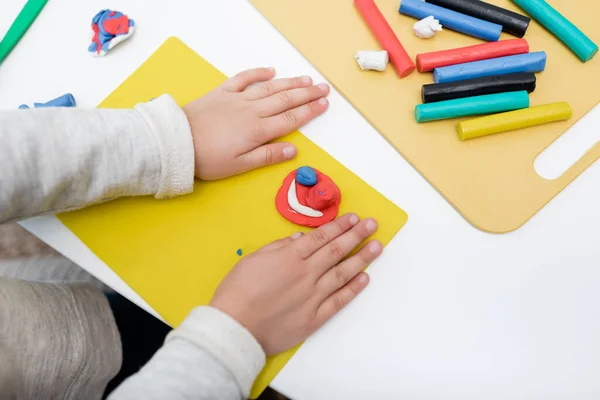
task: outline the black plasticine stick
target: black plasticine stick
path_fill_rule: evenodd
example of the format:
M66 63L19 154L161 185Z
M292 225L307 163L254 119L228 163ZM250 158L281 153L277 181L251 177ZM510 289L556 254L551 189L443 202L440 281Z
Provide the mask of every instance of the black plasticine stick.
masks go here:
M534 91L536 87L536 77L534 73L516 73L514 74L502 75L472 79L468 80L446 83L424 85L422 89L422 99L423 103L429 103L469 97L508 92L521 91L525 90L530 93Z
M503 26L503 31L519 37L523 37L530 23L530 18L522 15L479 0L426 0L426 2L493 23L495 23Z

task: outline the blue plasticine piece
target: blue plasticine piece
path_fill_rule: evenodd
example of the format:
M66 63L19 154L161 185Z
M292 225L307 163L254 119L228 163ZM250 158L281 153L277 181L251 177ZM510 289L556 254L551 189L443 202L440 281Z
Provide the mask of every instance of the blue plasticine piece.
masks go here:
M98 46L96 43L91 43L88 48L88 52L92 53L97 52Z
M300 185L307 186L314 186L317 182L317 177L316 173L314 169L308 166L299 167L296 174L296 180Z
M243 254L241 249L238 249L236 253L238 256L242 256L242 254Z
M498 41L503 28L501 25L493 23L469 16L419 0L402 0L398 11L402 14L421 19L431 16L439 20L443 27L475 37L489 41Z
M547 58L547 54L543 51L517 55L454 65L435 69L433 75L435 83L445 83L489 76L512 74L513 73L532 73L544 71Z
M45 103L34 103L34 108L55 107L75 107L76 103L74 98L72 94L69 93L49 101Z
M49 101L45 103L34 103L34 108L62 107L76 107L76 102L72 94L68 93L55 99ZM18 109L27 109L30 108L26 105L21 105Z
M529 97L527 91L520 91L516 92L512 92L484 95L417 105L415 108L415 118L418 123L454 118L487 114L491 114L521 109L529 107Z

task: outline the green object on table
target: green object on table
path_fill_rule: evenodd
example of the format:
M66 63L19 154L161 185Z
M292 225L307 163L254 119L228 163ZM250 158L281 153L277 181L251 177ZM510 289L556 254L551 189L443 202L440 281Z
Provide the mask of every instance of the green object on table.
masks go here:
M567 46L584 62L591 60L598 51L598 46L578 28L544 0L514 0L512 1L530 15L538 22L552 33ZM576 7L580 6L574 1L572 6ZM593 13L595 10L588 10Z
M415 118L418 123L469 116L487 114L491 114L520 109L529 108L529 97L527 91L520 91L516 92L511 92L470 97L417 105L415 108Z
M48 1L49 0L28 0L27 2L17 17L0 43L0 62L1 64L8 55L24 35L35 20Z

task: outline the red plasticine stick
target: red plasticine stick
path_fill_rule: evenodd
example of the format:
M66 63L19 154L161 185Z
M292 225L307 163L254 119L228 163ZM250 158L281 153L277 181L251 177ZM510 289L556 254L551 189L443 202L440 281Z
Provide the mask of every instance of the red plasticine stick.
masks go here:
M440 67L495 58L513 55L528 53L529 49L528 42L524 39L513 39L459 48L416 55L417 67L419 72L428 72Z
M355 0L355 5L383 49L387 51L391 62L396 70L397 74L402 78L411 74L415 70L415 65L410 57L377 7L373 0Z

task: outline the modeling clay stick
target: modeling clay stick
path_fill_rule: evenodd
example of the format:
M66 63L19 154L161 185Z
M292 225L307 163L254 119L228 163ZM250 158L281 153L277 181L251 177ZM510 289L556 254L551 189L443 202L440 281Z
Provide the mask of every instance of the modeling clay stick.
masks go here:
M15 20L8 30L4 37L0 42L0 64L4 60L24 35L35 20L46 4L48 0L28 0Z
M498 41L502 30L502 26L450 10L419 0L402 0L399 10L400 13L419 19L422 19L431 16L438 20L443 27L449 29L489 41Z
M557 121L567 120L572 117L572 110L568 103L564 102L560 102L550 104L488 116L466 121L460 122L457 127L458 134L460 140L466 140L493 134L534 126Z
M529 43L524 39L512 39L458 48L427 53L418 54L416 58L417 68L419 72L427 72L432 71L436 68L452 65L501 57L526 53L529 53Z
M520 109L529 107L529 98L527 90L518 92L501 93L457 99L433 103L417 105L415 108L415 118L418 123L454 118L487 114L491 114Z
M467 15L503 26L503 31L519 37L523 37L527 31L531 18L522 15L482 1L464 0L424 0L430 3L442 7Z
M461 64L438 68L435 69L433 74L435 83L444 83L489 76L510 74L524 72L539 72L545 70L546 60L546 52L535 52L533 53L523 54Z
M355 5L383 49L387 51L390 60L396 70L397 74L402 78L407 76L414 71L415 66L412 60L379 10L373 0L355 0Z
M584 62L591 60L598 51L598 46L580 30L546 2L543 0L512 0L520 7L534 18L538 22L551 32L566 45ZM572 4L576 7L582 5ZM589 10L593 13L595 11Z
M68 93L55 99L49 101L45 103L34 103L34 108L62 107L76 107L76 102L72 94ZM29 109L28 105L21 105L18 109Z
M534 73L515 73L517 74L499 75L489 77L477 78L461 81L446 83L422 85L422 99L423 103L430 103L490 94L522 91L524 90L530 93L534 91L536 87L536 77Z

